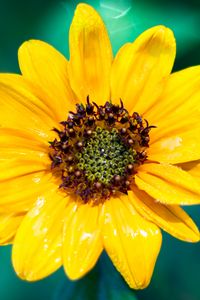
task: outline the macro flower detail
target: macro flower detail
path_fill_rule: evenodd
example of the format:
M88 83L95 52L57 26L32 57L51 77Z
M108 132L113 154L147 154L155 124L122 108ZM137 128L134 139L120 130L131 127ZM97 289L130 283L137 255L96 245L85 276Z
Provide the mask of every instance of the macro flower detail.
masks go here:
M104 23L96 11L88 4L78 4L69 32L70 50L70 57L69 61L51 46L42 41L32 40L24 43L19 50L19 63L22 75L12 74L0 74L0 141L0 185L0 245L13 244L12 255L13 267L20 278L30 281L39 280L54 272L63 265L67 276L72 280L80 278L93 268L103 250L107 252L113 263L131 287L137 289L145 288L149 284L162 241L161 228L180 240L191 242L199 242L199 229L180 205L192 205L200 203L199 172L200 147L199 100L200 66L193 67L171 74L176 52L175 40L171 30L163 26L156 26L144 32L132 43L125 44L113 59L111 44Z
M59 136L54 141L50 143L52 150L49 155L52 161L51 167L56 170L56 176L62 177L62 184L59 186L70 193L70 190L80 197L84 202L93 201L96 203L107 199L119 192L127 194L134 179L134 174L138 166L145 162L147 156L145 150L149 142L149 131L155 126L149 126L147 120L143 121L141 117L135 111L131 117L124 107L122 101L120 106L114 105L110 102L106 102L105 106L99 106L95 103L91 104L88 97L86 106L77 104L76 113L70 112L67 121L62 121L63 130L53 129Z

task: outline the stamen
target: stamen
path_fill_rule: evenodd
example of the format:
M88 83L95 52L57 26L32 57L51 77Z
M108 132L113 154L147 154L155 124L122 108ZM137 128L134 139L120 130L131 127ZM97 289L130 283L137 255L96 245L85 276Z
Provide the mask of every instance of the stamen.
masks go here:
M134 180L134 175L137 171L137 167L145 162L147 158L146 149L149 145L149 131L156 126L149 126L148 122L135 112L130 116L124 106L122 100L120 100L120 106L107 101L104 106L98 106L95 102L91 103L88 96L86 105L80 104L76 104L76 112L70 112L67 120L60 123L63 127L63 130L53 129L59 137L50 143L50 151L49 156L52 161L51 166L52 170L60 171L62 183L60 187L68 193L72 192L78 195L85 202L91 201L95 202L104 201L119 192L126 194Z

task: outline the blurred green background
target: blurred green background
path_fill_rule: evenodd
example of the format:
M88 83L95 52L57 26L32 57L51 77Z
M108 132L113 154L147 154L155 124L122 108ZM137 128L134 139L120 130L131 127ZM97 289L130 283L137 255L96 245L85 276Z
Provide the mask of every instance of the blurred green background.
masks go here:
M125 300L136 299L143 300L200 300L200 244L190 244L184 243L164 234L163 245L157 262L152 281L149 287L145 290L134 293L128 289L105 255L100 260L95 270L84 279L76 283L70 283L66 278L62 269L51 276L39 282L31 283L24 282L17 278L11 266L11 246L0 247L0 300L38 300L42 299L55 300L75 300L80 299L87 300L106 299ZM190 66L200 64L200 0L171 0L165 1L157 0L128 0L120 1L102 0L100 1L84 1L93 5L101 14L107 26L115 53L124 42L135 40L136 36L146 29L154 25L163 24L173 29L177 40L177 55L174 70L178 70ZM43 40L53 45L68 57L68 31L75 7L79 1L55 0L0 0L0 72L19 72L17 60L17 49L23 41L33 38ZM200 227L200 207L193 207L187 209Z

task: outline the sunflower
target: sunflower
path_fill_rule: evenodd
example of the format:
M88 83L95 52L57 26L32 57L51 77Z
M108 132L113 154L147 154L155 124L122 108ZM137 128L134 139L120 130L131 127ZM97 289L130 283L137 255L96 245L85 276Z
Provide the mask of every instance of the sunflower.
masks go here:
M200 146L199 99L200 67L192 67L170 75L175 57L176 46L172 31L164 26L156 26L144 32L132 43L125 44L113 59L111 45L104 23L96 11L90 5L78 4L69 32L70 56L69 62L50 45L38 40L31 40L22 44L19 50L19 63L22 75L12 74L0 74L0 158L0 241L2 245L13 244L12 257L14 269L20 278L30 281L38 280L47 276L63 265L67 276L73 280L80 278L94 266L104 248L115 266L132 288L141 289L149 284L162 241L161 228L180 240L191 242L199 242L199 232L197 227L180 205L200 204L199 172Z

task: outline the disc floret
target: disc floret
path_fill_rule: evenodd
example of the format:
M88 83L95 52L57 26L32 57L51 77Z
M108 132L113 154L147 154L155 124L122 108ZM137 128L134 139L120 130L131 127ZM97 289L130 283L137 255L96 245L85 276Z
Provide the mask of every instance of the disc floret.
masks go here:
M107 101L104 106L100 106L95 103L91 103L88 96L86 105L80 104L76 104L76 112L70 112L66 121L61 122L62 129L53 128L59 137L50 143L50 151L49 155L52 161L51 166L52 170L57 170L56 174L60 174L62 181L60 188L65 189L67 193L73 192L78 195L84 202L93 201L95 202L102 201L119 192L126 194L129 189L132 182L138 166L142 164L147 158L146 149L149 145L149 132L153 126L149 126L147 121L143 119L136 111L130 117L121 100L120 106Z

